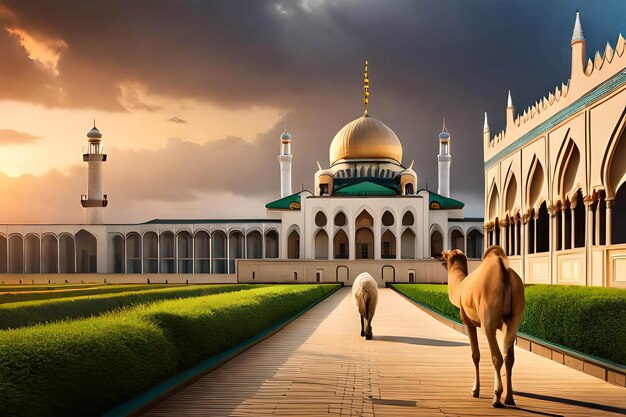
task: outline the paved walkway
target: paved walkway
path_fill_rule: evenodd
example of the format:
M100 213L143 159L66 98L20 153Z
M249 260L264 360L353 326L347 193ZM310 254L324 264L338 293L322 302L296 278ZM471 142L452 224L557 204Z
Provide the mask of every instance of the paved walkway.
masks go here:
M481 336L481 395L477 400L470 395L474 372L467 337L438 322L389 289L380 289L377 313L373 321L374 340L366 341L359 336L360 328L358 316L352 302L349 288L343 288L275 335L240 355L150 410L145 416L262 416L271 415L294 416L528 416L613 416L626 414L626 390L518 348L513 376L517 408L495 409L491 406L493 390L493 373L485 337Z

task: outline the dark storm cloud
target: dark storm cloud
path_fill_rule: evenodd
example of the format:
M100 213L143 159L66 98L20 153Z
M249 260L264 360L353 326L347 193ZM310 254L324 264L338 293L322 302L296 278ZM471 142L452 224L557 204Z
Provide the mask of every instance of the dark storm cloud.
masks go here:
M528 1L517 3L498 1L365 1L313 0L296 2L235 0L203 2L155 1L11 1L4 2L10 13L0 13L0 21L45 38L64 40L68 47L61 52L57 78L31 65L7 32L0 31L0 54L9 57L9 65L0 64L0 98L22 99L50 105L128 110L120 101L120 84L139 82L148 92L174 98L193 98L209 101L223 107L272 106L290 111L285 118L294 137L294 183L311 187L316 158L324 165L328 162L328 146L335 132L362 112L360 104L362 59L370 60L371 113L393 128L403 142L406 166L415 159L420 184L436 190L436 138L444 115L452 136L452 193L463 191L467 195L482 196L482 135L483 111L489 112L492 134L503 128L507 89L511 89L516 108L522 110L569 78L571 32L576 8L580 8L589 56L625 29L626 1ZM235 165L254 167L268 177L247 178L248 170L232 172L244 188L247 183L275 186L277 140L274 131L256 139L262 152L239 153ZM183 141L169 143L176 158L194 157ZM204 179L219 175L220 165L195 173ZM204 146L220 147L226 142ZM62 99L55 95L62 88ZM209 162L195 161L208 167Z

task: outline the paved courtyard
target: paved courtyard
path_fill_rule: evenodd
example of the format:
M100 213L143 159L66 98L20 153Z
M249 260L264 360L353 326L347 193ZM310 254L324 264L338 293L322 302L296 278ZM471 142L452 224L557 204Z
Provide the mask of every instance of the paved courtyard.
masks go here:
M350 288L343 288L273 336L250 349L148 411L145 416L263 416L270 415L293 416L463 416L607 416L626 414L626 390L516 347L516 362L513 372L513 382L516 393L517 408L492 409L493 373L486 340L481 334L481 398L472 398L470 394L474 374L467 337L433 319L390 289L380 289L377 313L373 321L374 340L366 341L359 336L360 324L351 299Z

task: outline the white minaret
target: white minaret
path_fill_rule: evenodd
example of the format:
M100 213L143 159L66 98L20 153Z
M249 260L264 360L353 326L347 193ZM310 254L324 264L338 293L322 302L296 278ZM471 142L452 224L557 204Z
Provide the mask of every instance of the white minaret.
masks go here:
M94 119L94 126L87 134L88 142L87 146L83 150L83 161L88 163L88 186L87 195L81 195L81 203L83 207L87 209L87 222L90 224L103 224L103 208L108 205L107 196L103 192L102 163L106 161L107 156L103 151L103 147L101 143L102 133L96 128Z
M439 135L438 174L438 194L446 197L450 197L450 168L451 164L450 145L450 135L446 128L444 117L442 131Z
M281 196L281 198L292 194L291 175L292 158L291 149L291 136L286 130L281 136L281 142L280 153L278 157L280 168Z

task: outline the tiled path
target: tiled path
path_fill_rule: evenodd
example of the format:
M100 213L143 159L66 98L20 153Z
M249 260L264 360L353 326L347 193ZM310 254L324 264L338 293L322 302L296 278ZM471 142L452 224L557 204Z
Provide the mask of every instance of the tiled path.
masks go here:
M374 340L366 341L359 336L360 327L357 313L353 306L349 288L343 288L276 334L240 355L150 410L145 416L262 416L271 415L294 416L526 416L614 416L626 414L626 390L521 349L517 349L513 378L517 408L492 409L493 373L485 337L481 335L481 394L479 399L472 398L470 392L473 380L473 369L467 337L438 322L389 289L379 289L379 305L373 322Z

